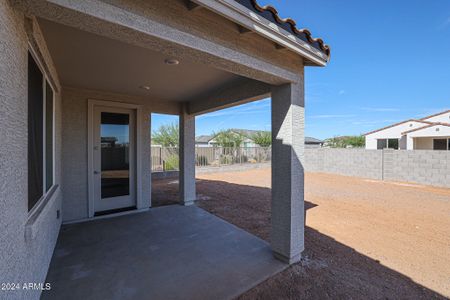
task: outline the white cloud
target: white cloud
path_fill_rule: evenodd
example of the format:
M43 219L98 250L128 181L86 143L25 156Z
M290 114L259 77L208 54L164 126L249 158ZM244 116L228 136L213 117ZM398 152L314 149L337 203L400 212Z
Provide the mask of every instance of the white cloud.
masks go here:
M371 125L387 123L396 123L400 121L396 119L385 119L383 120L366 120L352 121L351 124L354 125Z
M319 115L315 115L309 117L311 118L318 119L337 118L348 118L355 117L355 115L351 114L323 114Z
M362 107L361 110L372 112L392 112L401 111L397 108L393 108L381 107Z

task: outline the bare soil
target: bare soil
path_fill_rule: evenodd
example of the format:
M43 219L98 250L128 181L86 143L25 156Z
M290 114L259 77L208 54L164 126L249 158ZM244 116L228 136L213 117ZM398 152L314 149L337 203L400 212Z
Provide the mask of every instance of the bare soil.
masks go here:
M306 210L305 249L301 262L290 267L242 295L240 299L434 299L450 298L450 190L410 184L383 182L328 174L308 173L305 180L305 206ZM241 172L205 174L199 175L197 182L198 206L269 242L271 187L270 169L256 169ZM159 181L155 187L164 186L173 192L158 195L166 200L177 202L177 185Z

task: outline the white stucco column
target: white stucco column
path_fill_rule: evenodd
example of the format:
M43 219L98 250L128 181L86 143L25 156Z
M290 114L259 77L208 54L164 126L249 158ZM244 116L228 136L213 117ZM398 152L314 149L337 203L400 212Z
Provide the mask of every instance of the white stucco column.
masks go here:
M271 220L272 224L271 233L271 246L275 257L288 263L294 263L300 260L301 253L304 249L304 170L303 166L304 148L304 98L303 75L300 83L280 85L272 88L272 189Z
M179 125L180 129L179 162L180 173L179 171L179 191L181 204L186 205L191 205L196 198L195 175L195 116L187 114L185 105L183 105L180 115L180 123Z
M409 150L414 150L414 139L408 135L406 137L406 149Z

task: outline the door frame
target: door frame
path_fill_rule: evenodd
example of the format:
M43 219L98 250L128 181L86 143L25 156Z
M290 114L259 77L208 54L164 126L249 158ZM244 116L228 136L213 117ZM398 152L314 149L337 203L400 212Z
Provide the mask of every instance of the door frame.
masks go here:
M87 145L88 155L88 177L88 218L94 218L95 210L94 205L95 201L94 188L94 155L93 151L94 143L94 136L93 132L94 128L94 108L98 106L105 107L130 109L135 111L136 125L135 131L136 133L136 156L135 160L136 166L136 210L143 209L145 208L142 201L142 150L141 152L142 144L142 105L127 103L92 99L88 99L88 141Z

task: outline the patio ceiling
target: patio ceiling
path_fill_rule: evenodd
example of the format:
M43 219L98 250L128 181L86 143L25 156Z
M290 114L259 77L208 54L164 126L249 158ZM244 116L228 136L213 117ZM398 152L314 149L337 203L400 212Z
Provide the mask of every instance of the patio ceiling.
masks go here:
M182 101L200 94L205 91L217 88L245 78L243 77L201 64L183 60L177 65L169 65L165 63L166 59L178 59L158 52L125 43L39 18L39 22L63 86L100 90L138 96L148 96L171 101ZM141 86L148 86L149 90L141 88Z

